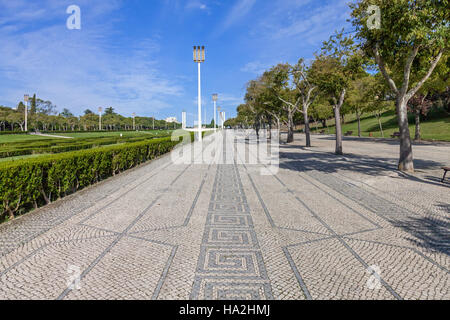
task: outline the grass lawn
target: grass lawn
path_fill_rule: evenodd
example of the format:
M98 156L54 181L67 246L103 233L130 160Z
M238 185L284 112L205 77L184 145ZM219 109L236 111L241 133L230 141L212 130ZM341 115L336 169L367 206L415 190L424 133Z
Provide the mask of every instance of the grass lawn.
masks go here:
M122 133L123 138L127 138L140 137L149 135L156 136L166 136L170 131L162 130L157 130L153 131L132 131L116 132L118 131L110 132L100 132L66 133L45 133L49 135L77 138L90 138L113 137L119 137ZM55 137L41 136L22 134L8 134L4 135L0 135L0 143L7 143L22 142L42 140L57 139L65 140L64 139Z
M425 140L450 141L450 116L445 114L438 114L433 116L430 120L422 120L421 125L421 131L422 139ZM372 133L373 137L382 137L377 118L374 116L367 116L361 119L361 126L362 136L367 137ZM391 111L383 114L381 118L381 121L385 138L390 138L393 133L399 131L395 112ZM348 115L346 118L346 124L343 124L342 130L344 134L349 131L353 131L353 136L358 136L358 127L356 117ZM325 130L326 133L335 134L335 130L334 121L329 121L329 127L324 129L320 127L318 131ZM414 120L410 117L410 125L409 125L411 136L414 139L415 129ZM312 131L317 130L312 124Z
M70 151L79 150L117 144L130 143L165 137L169 137L172 131L168 130L156 130L154 131L110 131L96 132L60 133L48 134L48 136L42 136L22 134L14 135L15 134L0 135L0 158L7 158L16 157L10 160L21 159L27 156L35 154L62 153ZM63 137L70 137L73 139L68 139Z
M0 145L1 143L20 142L31 141L42 140L55 139L51 137L48 137L38 136L23 134L9 134L5 135L0 135Z
M28 159L40 157L49 154L34 154L32 155L28 155L12 157L4 158L0 158L0 163L5 162L20 160L24 159Z
M54 135L76 138L88 138L111 137L119 137L121 133L123 138L130 138L149 135L160 136L167 135L170 131L163 130L159 131L157 130L152 131L126 131L120 132L122 131L106 132L108 131L102 132L97 132L75 133L58 133Z

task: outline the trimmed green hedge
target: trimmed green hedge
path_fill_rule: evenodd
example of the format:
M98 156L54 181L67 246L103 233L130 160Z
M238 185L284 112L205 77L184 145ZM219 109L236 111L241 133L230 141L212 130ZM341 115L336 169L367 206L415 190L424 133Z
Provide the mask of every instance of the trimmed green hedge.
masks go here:
M0 163L0 221L22 214L68 195L133 167L171 151L180 141L173 141L169 138L164 138L112 146L96 149L86 150L53 155L43 156L36 158Z
M29 132L19 131L0 131L0 135L10 135L14 134L15 135L19 135L23 134L24 135L28 133Z
M89 138L67 139L42 139L30 141L0 143L0 158L4 158L37 154L45 154L49 153L53 154L78 150L83 150L101 146L142 141L157 137L147 136L138 136L136 137L101 137ZM162 138L163 136L157 138Z

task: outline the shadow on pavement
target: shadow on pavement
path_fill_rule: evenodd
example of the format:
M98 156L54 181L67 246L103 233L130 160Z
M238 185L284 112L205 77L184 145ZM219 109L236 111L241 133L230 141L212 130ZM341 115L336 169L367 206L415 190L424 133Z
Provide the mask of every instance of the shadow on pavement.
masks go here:
M381 143L391 145L399 146L399 139L393 138L376 138L364 137L348 136L344 136L342 141L365 142L370 142ZM415 146L421 146L438 145L449 146L450 142L446 141L435 141L419 140L421 141L412 140L412 144ZM335 135L312 135L317 139L331 141L335 141Z
M449 256L450 254L450 217L435 218L437 217L430 218L428 217L409 217L409 219L401 221L395 219L389 222L394 226L400 228L411 235L411 237L406 239L415 245L431 251L445 254ZM448 204L444 204L447 208L447 210L450 210Z
M441 187L450 187L450 184L446 182L442 183L439 177L430 176L420 177L417 175L401 172L397 170L397 158L373 157L371 156L351 154L337 155L330 152L323 152L300 146L289 145L280 147L280 159L281 157L280 167L291 171L293 166L297 172L305 172L315 170L325 173L333 173L338 171L348 171L357 172L373 176L385 175L391 172L396 172L400 178L408 179L419 183L428 184ZM430 160L415 159L414 163L416 170L439 170L445 164ZM304 150L308 152L298 152L298 150Z
M440 177L429 176L421 177L411 174L404 173L397 170L397 158L392 158L374 157L351 154L347 154L340 156L330 153L317 151L313 151L304 147L290 145L288 146L283 146L280 151L280 167L289 170L295 170L299 172L306 172L316 170L325 173L333 173L338 171L346 171L359 172L367 175L376 176L385 175L390 172L394 172L398 173L398 177L392 177L398 179L406 179L423 184L429 184L450 189L450 183L447 182L441 183ZM450 219L448 216L444 217L431 217L409 216L401 219L397 218L390 221L393 225L402 229L412 236L408 240L415 244L428 249L450 255ZM428 160L415 160L415 165L418 170L433 170L441 167L443 164ZM446 213L450 213L450 204L443 202L435 205ZM293 152L299 149L307 150L309 152Z

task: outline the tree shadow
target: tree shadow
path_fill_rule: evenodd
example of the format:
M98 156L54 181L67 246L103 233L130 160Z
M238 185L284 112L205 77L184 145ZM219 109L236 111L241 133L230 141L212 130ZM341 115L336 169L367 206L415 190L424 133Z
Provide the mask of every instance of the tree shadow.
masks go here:
M349 154L339 155L329 152L325 152L314 150L300 146L290 145L280 147L280 157L283 161L280 162L280 168L304 172L316 170L325 173L334 173L340 171L346 171L357 172L372 176L377 176L390 175L394 172L398 174L398 179L405 179L424 184L428 184L441 187L450 187L450 183L441 183L441 177L427 176L423 177L398 171L397 166L397 157L376 157L364 155ZM430 170L439 170L445 164L430 160L415 159L414 164L417 171ZM309 152L298 152L298 150L304 150Z
M401 172L397 170L397 158L376 157L348 154L341 156L330 153L318 151L313 151L309 148L298 146L288 145L290 146L283 146L280 151L280 167L289 170L294 170L298 172L306 172L314 170L324 173L330 173L346 171L358 172L371 176L389 175L393 178L398 179L407 179L425 185L431 185L446 188L450 188L450 183L441 183L441 177L429 176L420 177L416 175ZM448 255L450 254L450 218L447 213L450 213L450 204L442 202L436 205L439 209L444 211L445 217L436 217L407 216L402 218L398 217L389 220L391 224L402 229L412 236L407 239L418 246ZM420 170L429 170L440 168L442 164L429 160L415 160L415 166ZM306 150L309 152L294 152L299 149ZM392 176L393 171L399 176ZM417 185L417 189L424 186Z
M434 218L426 217L409 217L408 219L398 220L390 220L390 223L394 226L400 228L411 235L411 237L405 238L416 246L421 247L427 250L431 250L433 252L442 253L449 256L450 254L450 217L446 217L439 218L433 217ZM447 212L450 212L450 204L438 204L438 206L443 206Z
M384 138L366 137L344 136L342 141L365 142L372 142L398 146L401 144L398 138ZM432 145L436 146L438 145L449 146L450 142L446 141L433 141L421 140L419 141L415 140L411 140L413 146L427 146ZM326 135L322 136L314 135L318 139L331 141L335 141L335 135Z

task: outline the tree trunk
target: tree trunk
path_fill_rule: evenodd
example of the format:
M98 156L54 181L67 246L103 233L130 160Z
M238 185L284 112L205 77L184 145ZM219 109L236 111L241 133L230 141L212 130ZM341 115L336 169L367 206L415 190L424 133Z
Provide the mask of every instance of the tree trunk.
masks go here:
M341 121L340 110L340 106L335 106L334 109L336 125L336 148L335 152L337 155L341 155L343 154L342 139L342 130Z
M415 114L415 140L421 140L420 123L420 110L417 110Z
M317 121L314 117L313 115L312 118L314 122L314 124L316 131L315 133L317 134L318 132L318 126Z
M288 114L288 132L287 143L292 143L294 140L294 126L293 115L290 111Z
M382 138L384 138L384 133L381 121L381 114L377 113L376 115L379 125L379 126L381 133Z
M260 128L258 122L255 123L255 128L256 132L257 140L259 140L259 132Z
M310 128L309 123L308 108L305 106L303 106L303 111L305 127L306 143L306 147L311 147L311 143Z
M269 133L268 140L271 140L272 138L272 119L273 121L272 117L268 117Z
M409 128L408 124L407 109L407 102L405 97L399 97L396 102L398 123L400 132L400 155L398 167L400 171L410 172L414 172L414 167L412 150L412 146Z
M362 135L361 132L361 116L360 112L356 111L357 120L358 126L358 137L362 138L361 137Z
M277 117L277 122L278 138L278 142L281 143L281 123L279 117Z

